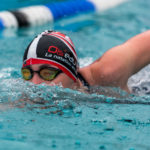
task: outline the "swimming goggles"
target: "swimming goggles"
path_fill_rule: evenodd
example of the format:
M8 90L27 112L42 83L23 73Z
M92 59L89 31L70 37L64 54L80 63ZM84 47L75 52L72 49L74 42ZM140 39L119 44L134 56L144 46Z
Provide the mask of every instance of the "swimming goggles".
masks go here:
M58 69L50 67L43 67L38 70L38 71L34 71L30 68L32 67L23 67L21 70L22 76L24 80L31 80L33 78L34 72L35 72L36 74L37 72L40 77L41 78L47 81L50 81L54 79L55 77L56 79L56 76L60 74L61 72L62 74L62 71Z

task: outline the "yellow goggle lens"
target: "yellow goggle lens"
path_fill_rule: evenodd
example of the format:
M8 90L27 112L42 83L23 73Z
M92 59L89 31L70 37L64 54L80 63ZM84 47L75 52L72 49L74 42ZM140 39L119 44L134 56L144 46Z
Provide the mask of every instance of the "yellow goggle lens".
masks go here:
M26 80L30 80L32 77L31 71L29 70L30 69L24 68L21 70L23 78Z
M48 81L53 80L58 72L57 70L41 69L43 70L40 71L40 75L43 79Z

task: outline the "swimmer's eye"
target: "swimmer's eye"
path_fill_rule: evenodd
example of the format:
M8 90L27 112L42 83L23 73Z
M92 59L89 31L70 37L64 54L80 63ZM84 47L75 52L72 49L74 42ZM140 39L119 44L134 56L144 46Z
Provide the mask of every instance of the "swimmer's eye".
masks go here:
M60 70L52 70L48 68L44 69L41 69L40 72L40 77L45 80L50 81L54 79L60 72L61 74Z
M22 68L21 73L22 73L22 77L26 80L30 80L32 78L32 74L30 70L26 68Z

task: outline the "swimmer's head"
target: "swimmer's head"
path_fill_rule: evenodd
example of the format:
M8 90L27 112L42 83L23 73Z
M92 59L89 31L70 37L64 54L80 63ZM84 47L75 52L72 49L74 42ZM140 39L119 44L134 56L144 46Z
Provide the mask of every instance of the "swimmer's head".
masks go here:
M63 72L69 77L73 80L75 81L77 80L77 76L78 62L77 55L75 50L74 45L70 38L64 34L60 33L61 32L50 31L46 31L44 32L43 32L33 39L31 43L30 43L25 51L23 59L23 67L25 67L36 64L45 64L53 66L56 68L60 69Z

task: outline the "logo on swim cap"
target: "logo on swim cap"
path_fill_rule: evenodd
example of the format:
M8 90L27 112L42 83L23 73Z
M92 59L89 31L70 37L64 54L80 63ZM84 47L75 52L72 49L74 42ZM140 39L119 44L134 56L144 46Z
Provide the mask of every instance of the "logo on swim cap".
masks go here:
M47 31L43 32L35 38L34 39L29 45L25 51L23 61L23 66L31 65L36 64L48 64L53 65L60 69L61 70L71 78L75 81L76 81L77 77L78 62L77 57L76 50L75 52L74 46L70 38L64 34L63 34L59 32L50 31Z
M49 46L48 51L50 53L54 53L60 56L64 56L64 55L63 51L58 48L59 47L53 46Z

